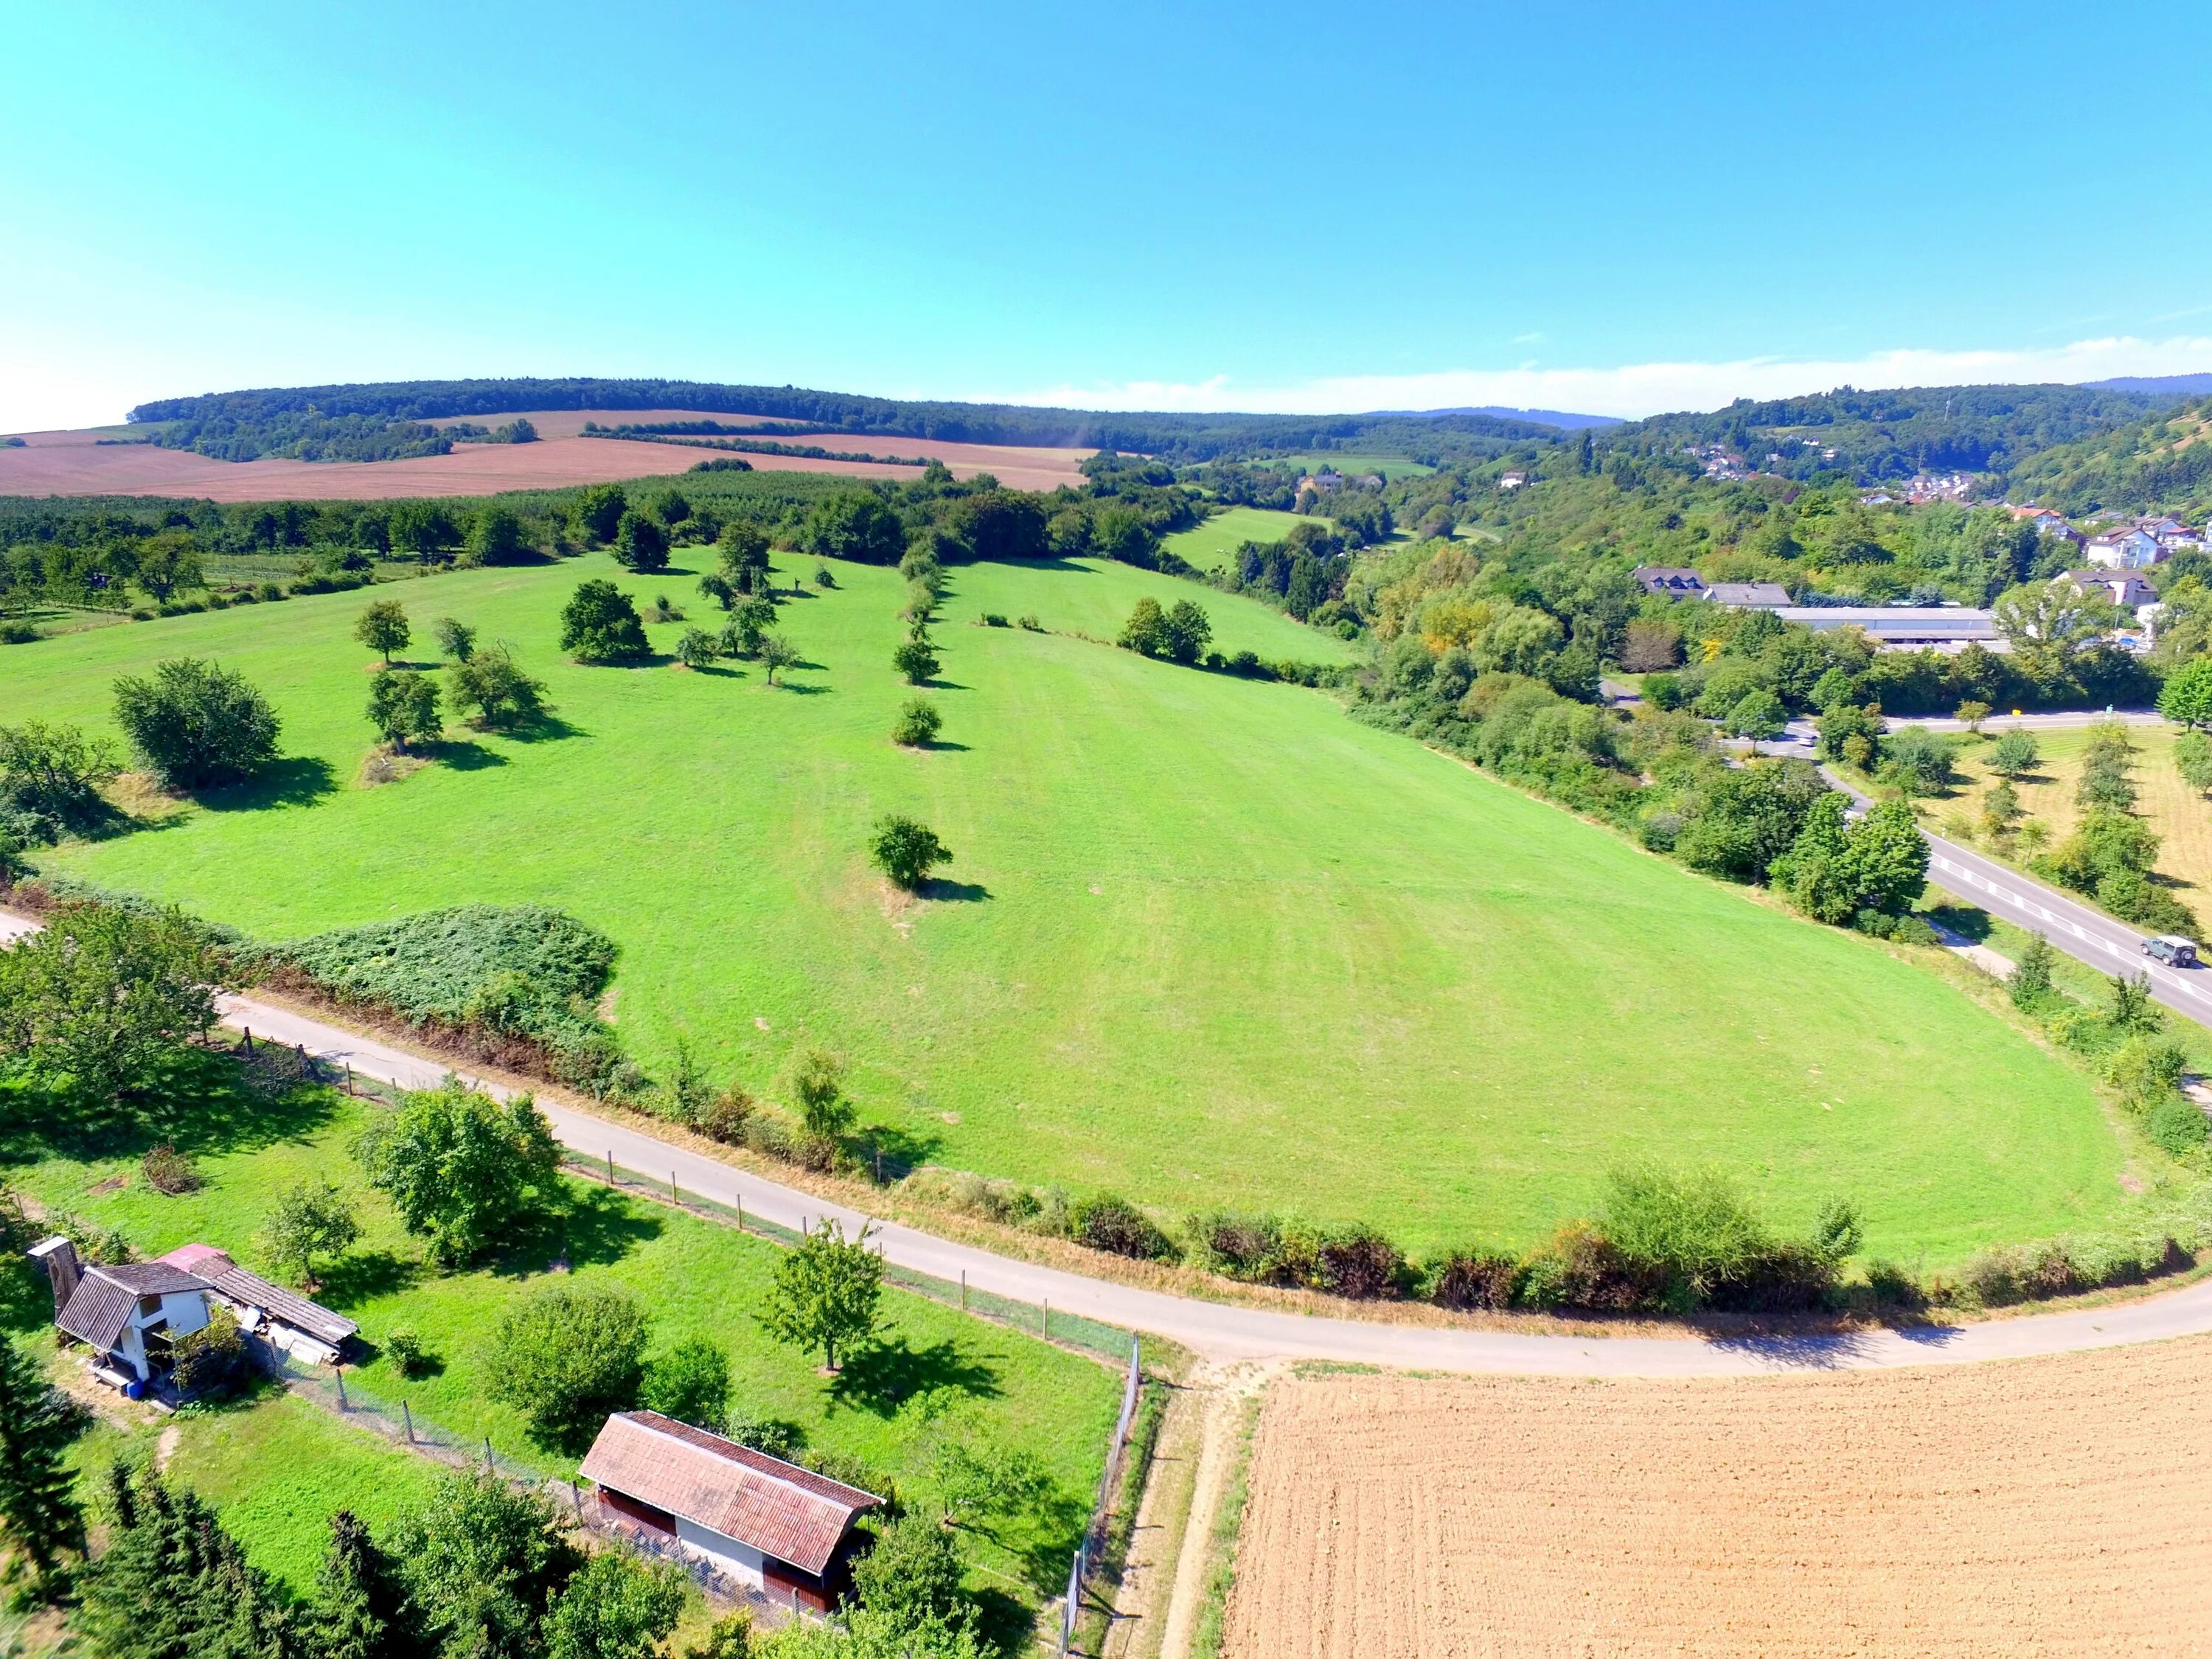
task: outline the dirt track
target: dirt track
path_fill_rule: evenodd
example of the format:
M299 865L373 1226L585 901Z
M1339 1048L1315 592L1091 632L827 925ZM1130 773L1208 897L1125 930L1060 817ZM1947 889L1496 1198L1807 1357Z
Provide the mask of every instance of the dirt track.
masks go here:
M2155 1346L1955 1369L1734 1381L1632 1382L1322 1376L1279 1383L1260 1429L1225 1651L1234 1659L1395 1659L1398 1656L2212 1654L2212 1338Z
M28 434L26 447L0 449L0 495L142 495L236 501L274 500L350 500L470 495L680 473L724 452L643 442L555 434L526 445L459 444L449 454L374 463L305 462L276 459L233 464L143 444L100 444L90 433ZM1084 482L1078 465L1087 452L797 434L790 441L844 452L941 457L958 477L988 471L1014 489L1043 489ZM757 471L805 471L867 477L914 478L915 467L750 453L742 456ZM586 413L564 410L546 422L578 431ZM588 416L609 422L630 416L598 410ZM673 419L681 411L635 411Z

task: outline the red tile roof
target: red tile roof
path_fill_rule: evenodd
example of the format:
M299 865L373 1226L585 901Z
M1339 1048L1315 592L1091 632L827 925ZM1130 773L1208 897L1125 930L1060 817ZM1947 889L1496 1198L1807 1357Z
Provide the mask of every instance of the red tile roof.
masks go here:
M855 1515L881 1504L880 1498L653 1412L641 1411L611 1415L581 1466L582 1474L597 1484L750 1546L817 1576L825 1570Z

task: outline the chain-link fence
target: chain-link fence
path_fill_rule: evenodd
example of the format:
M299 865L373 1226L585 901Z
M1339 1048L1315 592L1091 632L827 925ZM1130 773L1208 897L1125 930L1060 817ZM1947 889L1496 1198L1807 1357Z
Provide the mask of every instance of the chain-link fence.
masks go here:
M1060 1654L1065 1658L1072 1646L1081 1613L1084 1585L1103 1556L1113 1504L1142 1387L1139 1340L1130 1338L1127 1376L1121 1405L1109 1443L1096 1501L1073 1557L1063 1609Z

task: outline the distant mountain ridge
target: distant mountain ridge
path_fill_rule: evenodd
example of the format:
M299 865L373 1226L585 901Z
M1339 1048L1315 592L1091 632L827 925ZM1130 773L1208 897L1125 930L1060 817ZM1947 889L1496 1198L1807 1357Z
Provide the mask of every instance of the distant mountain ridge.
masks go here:
M2154 377L2120 377L2082 384L2092 389L2133 392L2181 397L2212 393L2212 372Z
M1482 416L1504 419L1536 422L1571 431L1626 424L1626 418L1545 410L1517 409L1503 406L1455 406L1427 410L1370 411L1365 418L1429 419L1450 416Z

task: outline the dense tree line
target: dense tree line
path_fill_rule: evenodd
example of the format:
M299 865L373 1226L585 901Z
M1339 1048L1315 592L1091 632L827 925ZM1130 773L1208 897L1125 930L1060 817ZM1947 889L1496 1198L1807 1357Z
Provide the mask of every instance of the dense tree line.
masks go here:
M363 422L363 429L517 410L685 410L787 418L836 432L966 442L1128 450L1194 459L1262 450L1287 453L1331 447L1353 448L1401 427L1435 443L1455 436L1506 441L1548 435L1556 429L1539 422L1469 412L1414 420L1389 415L1319 416L1100 412L1066 409L893 399L804 389L653 380L515 379L410 382L244 391L149 402L131 411L133 422L172 422L229 447L223 459L247 459L255 442L297 443L305 422Z

